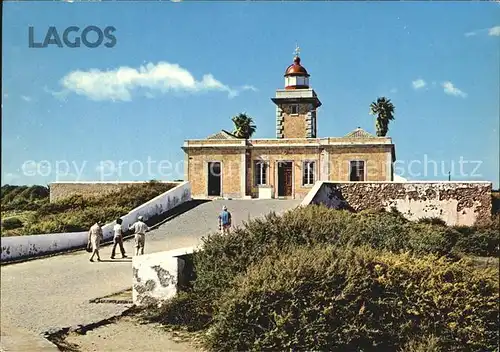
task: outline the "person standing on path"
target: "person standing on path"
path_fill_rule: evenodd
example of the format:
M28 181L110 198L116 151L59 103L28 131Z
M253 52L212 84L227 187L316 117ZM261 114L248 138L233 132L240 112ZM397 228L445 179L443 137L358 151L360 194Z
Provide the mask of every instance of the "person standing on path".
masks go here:
M231 221L231 213L228 211L226 206L224 204L222 212L220 213L218 218L219 222L219 228L221 232L224 236L224 234L230 235Z
M117 245L119 245L122 257L123 258L127 258L123 244L123 239L122 222L122 218L121 220L120 218L116 220L116 223L113 228L114 233L112 253L111 254L111 259L115 258L116 249Z
M145 233L149 231L150 231L150 229L143 221L143 217L139 216L137 221L129 227L129 231L130 230L134 231L135 235L136 256L145 254L144 253L145 239Z
M90 229L88 235L88 241L90 245L92 250L92 254L90 258L90 262L93 262L94 255L97 255L97 261L101 261L99 253L100 243L103 238L102 227L102 221L97 221Z

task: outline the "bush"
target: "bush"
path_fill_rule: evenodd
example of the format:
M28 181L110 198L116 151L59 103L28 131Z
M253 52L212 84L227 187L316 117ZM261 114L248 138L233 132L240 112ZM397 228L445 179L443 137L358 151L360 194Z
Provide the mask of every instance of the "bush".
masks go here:
M1 187L1 202L3 211L15 210L18 211L35 210L42 204L48 202L49 198L49 192L48 187L36 185L34 186L21 186L5 185Z
M493 190L492 193L492 213L495 214L499 214L500 212L500 190Z
M460 233L453 228L441 225L442 224L435 225L427 223L417 223L409 222L405 227L406 236L402 236L408 241L407 245L403 247L406 250L410 250L416 254L426 254L433 253L439 255L445 255L452 256L453 249L459 237Z
M124 189L114 192L93 197L85 197L79 194L73 195L49 204L48 198L42 198L35 201L28 201L26 197L36 198L45 194L44 188L40 186L35 186L23 189L24 198L16 199L12 202L21 201L25 203L24 208L31 207L36 210L34 214L30 216L26 226L22 230L23 235L85 231L98 220L108 222L126 214L131 210L175 186L175 184L168 184L152 181L147 183L129 186ZM5 192L9 191L9 196L13 192L19 192L18 189L5 188Z
M463 227L456 227L456 229L460 234L455 246L454 250L460 253L465 253L477 256L491 256L498 257L500 254L500 232L498 228L491 227L491 228L479 228L461 226Z
M34 185L26 189L18 194L18 197L23 198L28 200L32 200L49 198L50 194L48 187L38 185Z
M208 340L209 348L219 351L262 351L283 350L306 351L312 350L335 351L395 351L419 336L438 335L437 345L445 351L493 351L498 346L498 270L477 270L467 261L453 262L433 255L417 258L408 254L381 253L368 248L342 250L317 246L312 248L298 248L275 257L268 256L251 266L246 274L238 277L233 287L220 298L220 308L215 316Z
M143 312L143 318L150 322L161 323L165 325L169 325L186 327L190 330L200 330L206 327L211 322L211 312L206 311L206 307L208 307L203 297L192 293L181 292L173 298L160 307L151 307L147 310Z
M339 247L369 246L373 248L395 252L410 251L419 254L434 253L438 255L449 255L459 234L454 229L438 225L420 224L408 221L398 214L389 212L377 213L362 212L357 214L344 211L333 210L322 206L309 206L290 211L281 216L272 213L261 219L253 219L242 228L235 229L229 236L212 235L204 239L203 251L194 255L197 278L194 285L195 289L217 298L228 287L235 276L245 271L247 267L266 255L279 252L284 248L302 245L330 244Z
M3 190L2 194L2 198L1 202L3 206L11 202L15 199L18 194L22 192L28 188L27 186L13 186L5 185L7 186L2 186L2 190Z
M403 352L440 352L443 350L439 346L439 339L431 335L432 336L425 336L421 338L417 338L408 342L400 351Z
M10 230L20 228L23 226L23 223L19 218L15 217L9 217L11 218L4 219L2 222L2 229L5 230Z
M440 225L443 226L447 226L446 222L442 219L438 217L427 217L425 218L421 218L416 222L424 224Z

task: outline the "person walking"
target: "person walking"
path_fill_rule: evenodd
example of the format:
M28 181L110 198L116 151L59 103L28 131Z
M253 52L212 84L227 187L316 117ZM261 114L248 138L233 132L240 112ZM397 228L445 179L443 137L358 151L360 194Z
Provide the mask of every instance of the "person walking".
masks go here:
M224 234L230 235L231 221L231 213L228 211L226 206L224 205L221 213L220 213L218 217L219 223L219 228L221 232L224 236Z
M116 220L116 223L113 228L114 234L113 242L113 246L111 255L111 259L115 258L116 249L117 245L119 245L122 258L127 258L123 244L123 237L122 222L122 218L121 220L120 218Z
M97 261L101 261L99 253L100 244L103 239L102 227L102 221L97 221L90 229L88 235L88 241L90 245L92 252L92 254L90 258L90 262L93 262L94 255L98 256L97 257Z
M129 231L130 230L134 231L135 235L135 239L136 255L143 255L144 253L145 239L145 233L149 231L150 231L150 229L143 221L143 217L139 216L136 222L129 227Z

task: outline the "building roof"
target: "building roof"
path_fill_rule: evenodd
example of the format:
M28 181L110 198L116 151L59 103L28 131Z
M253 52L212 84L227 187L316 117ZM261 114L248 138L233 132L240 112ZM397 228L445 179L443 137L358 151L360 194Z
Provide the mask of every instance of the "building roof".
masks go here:
M294 62L294 63L288 66L285 73L285 77L288 76L302 76L309 77L309 75L307 71L300 63L300 57L296 56L295 55Z
M211 135L206 139L215 139L219 140L232 139L239 139L231 133L227 131L223 130L221 130L221 131Z
M356 129L344 136L346 138L375 138L377 137L365 131L359 127Z

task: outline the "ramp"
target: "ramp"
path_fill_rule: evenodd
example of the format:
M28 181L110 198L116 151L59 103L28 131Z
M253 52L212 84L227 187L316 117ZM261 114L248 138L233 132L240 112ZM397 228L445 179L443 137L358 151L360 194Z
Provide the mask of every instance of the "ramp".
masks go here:
M270 212L280 213L294 208L300 205L301 200L253 199L251 200L215 200L207 202L201 202L198 200L192 200L198 203L188 211L184 212L163 224L148 234L147 241L155 243L155 251L157 251L157 243L162 242L164 245L162 250L167 250L184 247L195 246L199 243L200 239L210 233L218 232L218 215L221 211L224 204L232 214L233 226L240 226L246 221L252 218L264 216Z

